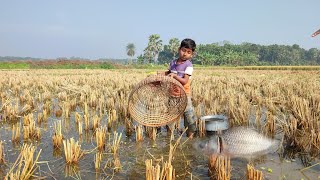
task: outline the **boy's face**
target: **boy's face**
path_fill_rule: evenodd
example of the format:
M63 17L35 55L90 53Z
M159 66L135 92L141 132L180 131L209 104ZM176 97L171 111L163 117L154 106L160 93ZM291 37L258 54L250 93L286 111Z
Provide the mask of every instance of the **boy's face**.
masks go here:
M186 60L191 59L193 55L193 53L192 49L183 47L182 47L180 48L179 49L179 57L180 59L185 61Z

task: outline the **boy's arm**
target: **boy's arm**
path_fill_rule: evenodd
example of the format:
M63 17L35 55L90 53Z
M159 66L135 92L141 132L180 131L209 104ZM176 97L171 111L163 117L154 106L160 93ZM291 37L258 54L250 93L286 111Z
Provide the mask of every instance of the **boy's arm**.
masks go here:
M184 77L180 77L176 74L174 73L170 73L169 76L172 77L178 81L183 85L187 84L189 80L190 75L186 74L184 74Z

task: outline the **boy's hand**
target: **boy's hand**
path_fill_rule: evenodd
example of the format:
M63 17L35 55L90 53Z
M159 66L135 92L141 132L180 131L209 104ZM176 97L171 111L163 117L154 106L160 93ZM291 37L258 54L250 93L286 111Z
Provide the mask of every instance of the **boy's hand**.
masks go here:
M171 73L167 76L174 78L178 75L174 73Z

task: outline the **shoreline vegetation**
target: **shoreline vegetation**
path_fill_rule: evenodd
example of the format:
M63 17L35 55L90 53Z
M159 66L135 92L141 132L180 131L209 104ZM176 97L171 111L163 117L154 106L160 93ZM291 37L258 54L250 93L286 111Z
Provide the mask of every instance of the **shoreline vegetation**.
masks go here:
M163 69L167 69L168 64L157 64L159 65L151 64L125 64L110 62L103 61L99 61L69 60L47 60L45 61L4 61L0 62L0 69ZM251 70L320 70L320 66L315 66L317 65L311 66L312 65L306 66L283 66L277 65L271 66L273 65L265 66L266 65L260 66L210 66L194 64L195 69L228 69Z

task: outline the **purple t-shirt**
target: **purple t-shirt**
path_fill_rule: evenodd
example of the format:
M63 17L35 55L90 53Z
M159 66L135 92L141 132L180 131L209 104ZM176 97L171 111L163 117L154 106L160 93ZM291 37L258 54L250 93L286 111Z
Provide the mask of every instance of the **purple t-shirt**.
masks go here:
M189 74L187 75L191 76L193 71L193 66L190 60L187 60L181 64L176 64L177 60L174 60L170 62L169 68L170 72L174 73L178 73L177 74L179 77L183 77L184 75L185 74Z

